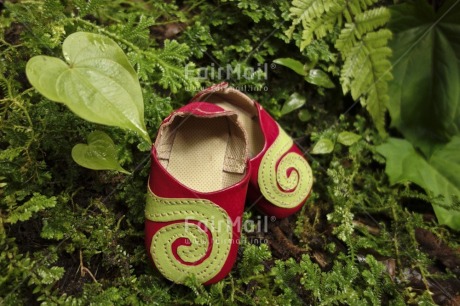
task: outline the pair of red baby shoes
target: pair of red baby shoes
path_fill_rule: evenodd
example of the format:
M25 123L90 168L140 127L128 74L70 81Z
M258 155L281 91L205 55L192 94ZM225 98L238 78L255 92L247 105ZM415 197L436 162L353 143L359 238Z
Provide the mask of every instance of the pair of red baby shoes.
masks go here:
M310 193L313 181L311 168L294 142L258 103L226 83L221 83L205 90L196 95L189 104L175 111L163 121L152 150L152 162L145 213L145 240L148 253L157 269L168 279L177 283L183 283L188 276L194 274L199 283L212 284L224 278L230 271L236 259L241 229L241 220L245 204L254 205L265 214L279 218L286 217L300 210Z

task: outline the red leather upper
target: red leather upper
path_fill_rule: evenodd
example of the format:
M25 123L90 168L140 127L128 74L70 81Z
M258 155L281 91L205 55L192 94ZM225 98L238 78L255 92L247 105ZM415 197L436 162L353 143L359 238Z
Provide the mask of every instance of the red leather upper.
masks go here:
M259 122L265 138L265 145L261 152L252 158L250 159L250 163L252 171L251 176L247 199L248 199L248 205L256 205L257 208L265 214L279 218L284 218L289 216L300 210L309 195L308 195L300 202L298 206L289 209L276 206L271 203L262 196L258 182L258 172L262 159L266 152L277 138L279 133L279 128L276 122L260 104L254 101L255 104L259 112ZM302 156L304 155L299 148L294 143L292 146L283 156L290 152L294 152Z

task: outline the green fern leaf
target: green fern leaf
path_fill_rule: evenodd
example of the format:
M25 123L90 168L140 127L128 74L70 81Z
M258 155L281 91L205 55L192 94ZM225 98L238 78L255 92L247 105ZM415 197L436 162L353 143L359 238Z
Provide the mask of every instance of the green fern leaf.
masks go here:
M138 22L136 15L128 15L128 18L125 24L118 24L117 27L120 32L121 36L132 42L137 43L141 42L148 43L150 36L150 27L155 24L155 19L151 17L146 17L143 15L140 16Z
M353 47L356 44L357 40L355 39L360 38L359 32L358 34L356 23L346 23L344 28L342 30L337 41L336 40L335 47L343 54L348 53Z
M386 46L388 41L391 37L391 31L382 29L376 32L370 32L363 37L363 40L354 46L347 56L341 74L342 88L345 94L350 91L353 99L356 100L361 99L361 104L367 108L379 132L384 134L384 116L388 102L387 87L387 81L391 79L391 64L388 59L391 54L391 50Z
M170 88L172 92L177 92L181 87L186 86L190 88L195 88L199 85L197 80L193 77L188 75L187 71L193 70L189 64L189 69L185 69L187 59L190 55L190 48L185 44L181 44L176 41L165 40L164 48L154 53L153 52L148 54L148 58L155 64L156 68L160 71L161 77L158 81L160 85L166 88Z
M366 9L366 6L362 7L360 1L356 0L352 1L349 1L348 6L349 12L351 16L355 16L361 14L363 9Z
M387 82L391 77L391 65L388 59L392 52L387 45L392 33L386 29L377 30L386 24L390 17L389 11L386 7L369 8L378 2L378 0L343 0L335 1L313 0L294 0L290 11L293 22L286 34L290 38L298 24L302 25L302 37L299 49L303 50L309 46L315 38L320 39L333 32L337 27L341 28L340 33L334 44L343 59L344 63L341 69L340 78L344 94L350 92L354 100L360 100L363 106L367 108L380 133L384 135L384 116L388 102L387 89ZM342 21L346 22L342 27Z
M385 25L388 21L390 17L389 9L382 7L369 10L356 16L354 22L349 22L345 24L345 28L343 28L335 44L336 48L347 58L347 54L356 43L357 39L361 39L364 34L374 30Z
M347 4L345 0L332 1L318 0L293 0L290 11L293 18L293 22L290 28L286 33L287 37L291 37L294 30L298 24L302 24L303 28L301 50L310 44L314 37L319 38L317 39L324 37L328 32L332 30L334 25L341 15Z
M64 7L59 0L45 0L43 3L43 15L47 17L51 17L57 15L61 18L65 16L63 13L64 9Z
M75 0L75 5L79 11L80 18L91 14L97 13L96 12L102 5L104 5L105 0Z
M7 218L7 222L14 224L19 221L25 221L30 219L33 215L35 213L39 211L54 207L56 205L57 201L56 197L47 197L39 193L34 193L32 197L28 201L14 209Z
M369 10L356 16L355 21L357 25L358 31L360 34L374 30L385 25L388 21L390 17L390 13L388 9L384 7L381 7Z

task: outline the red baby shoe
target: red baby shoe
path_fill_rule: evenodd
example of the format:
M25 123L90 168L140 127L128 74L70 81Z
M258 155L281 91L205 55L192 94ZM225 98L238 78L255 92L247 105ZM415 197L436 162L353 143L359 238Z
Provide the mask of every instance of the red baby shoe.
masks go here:
M174 112L162 122L151 156L152 161L145 215L145 241L149 256L158 270L168 279L177 283L183 283L188 276L194 275L199 283L210 284L219 281L229 273L236 259L240 234L241 222L250 175L246 134L237 119L237 114L212 104L204 103L192 103Z
M278 218L284 218L300 210L311 191L313 180L312 171L302 152L288 135L260 105L241 92L233 88L229 87L227 83L222 83L211 87L199 93L193 98L191 102L202 101L210 102L223 108L237 113L238 117L245 129L248 136L248 141L251 171L251 176L248 193L248 201L256 204L259 210L268 215L272 215Z

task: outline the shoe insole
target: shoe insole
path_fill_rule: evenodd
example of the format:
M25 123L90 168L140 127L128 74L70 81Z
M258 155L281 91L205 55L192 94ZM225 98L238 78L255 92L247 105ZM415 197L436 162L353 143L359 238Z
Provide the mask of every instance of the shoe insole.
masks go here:
M221 100L217 100L212 102L213 103L227 110L235 111L238 115L238 119L246 130L248 140L248 144L249 156L252 157L256 156L263 148L265 143L264 139L263 134L260 127L258 118L254 118L248 113L242 109L234 105L230 102L228 102ZM210 98L208 101L214 99Z
M167 167L168 172L179 181L186 186L197 191L204 192L210 192L223 189L229 181L227 177L229 174L223 171L225 156L230 135L229 124L226 117L209 118L205 120L191 116L185 118L180 124L177 129Z

